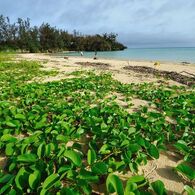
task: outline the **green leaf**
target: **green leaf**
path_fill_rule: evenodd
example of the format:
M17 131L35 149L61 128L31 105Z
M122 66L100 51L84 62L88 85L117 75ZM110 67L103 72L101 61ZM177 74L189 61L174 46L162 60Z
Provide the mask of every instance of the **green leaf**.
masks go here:
M102 132L107 132L109 127L103 122L101 124L101 128Z
M99 178L97 175L95 175L91 172L84 169L81 169L81 170L78 176L79 179L86 180L92 182L97 182Z
M125 192L124 195L137 195L133 192ZM144 195L148 195L146 194L144 193ZM150 193L149 195L151 195Z
M58 172L60 175L66 172L71 169L71 166L69 165L63 165L65 166L61 166L58 171Z
M154 158L157 159L159 158L159 152L155 145L151 144L147 151L148 151L149 155Z
M76 152L72 150L67 150L64 152L64 156L71 160L73 163L74 164L79 167L83 164L82 163L80 155Z
M126 152L122 154L123 158L123 161L126 163L130 163L131 161L132 154L131 151L127 150L129 151L126 151Z
M60 192L60 195L80 195L80 193L75 191L75 190L70 188L70 187L66 188L62 188Z
M89 165L93 164L95 162L96 158L96 154L94 150L93 149L89 149L88 152L87 157L87 161Z
M11 188L11 185L9 184L7 184L3 186L0 188L0 195L2 195L6 194L5 191L10 188Z
M185 185L184 187L185 191L189 194L187 195L195 195L195 189L194 189L187 185Z
M67 178L72 180L75 179L75 178L77 174L75 170L74 170L71 169L67 171Z
M145 147L146 147L145 144L145 142L143 138L141 137L137 137L136 140L136 144L137 142L140 146Z
M47 157L51 155L51 144L47 144L46 146L45 144L45 150L44 153L45 151L44 155Z
M132 134L136 132L136 129L134 127L130 127L128 130L128 134Z
M16 190L12 189L11 190L8 194L9 195L16 195L16 193L17 195Z
M137 184L135 183L133 183L129 180L128 179L125 189L125 193L123 194L127 195L131 195L133 191L135 191L137 188Z
M6 145L5 153L8 157L9 156L13 155L14 151L13 146L14 148L14 144L13 143L9 143L7 144Z
M46 195L48 190L44 189L42 189L40 193L40 195Z
M63 155L65 151L65 147L60 147L60 150L58 154L57 155L58 158Z
M178 165L175 169L179 172L185 176L190 180L194 180L195 178L195 170L190 167L189 166L184 164L185 163L182 163Z
M100 148L99 153L102 154L110 154L111 151L108 149L110 147L106 144L105 144Z
M26 120L25 115L21 114L16 114L15 117L16 119L25 120L25 118Z
M134 173L137 172L138 172L138 164L135 162L130 162L129 165L130 170Z
M156 181L152 183L151 182L151 187L156 194L157 195L163 195L167 194L166 191L165 187L163 182L159 180Z
M37 156L40 158L44 156L45 150L45 143L41 143L38 148L37 151Z
M16 166L16 163L14 162L10 164L8 169L10 172L14 170Z
M28 181L28 177L29 175L27 171L26 171L24 167L21 167L17 174L15 178L15 182L18 189L19 188L21 190L25 187L27 182L25 181Z
M46 178L42 185L42 193L46 190L48 190L53 186L59 181L59 175L57 174L52 174Z
M123 141L120 146L123 147L123 146L127 147L129 144L130 143L128 139L127 139L123 140Z
M23 143L21 147L21 154L23 154L27 153L29 145L30 144L25 144Z
M15 176L14 175L8 174L4 175L4 176L0 178L0 183L6 183L11 179Z
M127 164L123 161L115 161L114 164L116 166L116 170L120 171L119 172L125 169L126 165Z
M91 186L90 186L88 181L86 180L80 180L79 182L79 186L82 190L82 192L84 192L79 194L91 195L92 194L92 190Z
M16 176L13 176L13 177L8 180L10 181L6 181L6 184L2 186L1 185L0 191L0 195L3 194L3 195L7 193L5 193L6 191L7 189L8 191L9 187L10 189L13 184L14 178Z
M102 162L98 162L94 164L93 164L92 168L91 168L94 173L100 175L102 175L107 174L108 168L106 164L107 163Z
M36 129L40 129L46 126L46 122L44 120L36 123L34 128Z
M141 147L137 144L129 144L128 149L129 147L129 150L133 153L137 153L139 151Z
M106 183L107 190L109 193L113 193L116 192L117 194L118 195L123 195L124 193L122 182L119 177L113 174L109 174L107 178Z
M179 141L173 145L181 152L184 153L184 154L189 152L190 150L190 149L185 142L184 142L180 140L181 141Z
M17 127L16 124L12 123L14 122L8 121L7 120L6 125L9 127L14 127L12 128Z
M41 176L40 171L36 170L31 174L30 174L29 178L28 182L29 180L29 186L33 189L35 189L37 186L41 178Z
M17 157L17 161L21 162L32 163L37 161L37 156L34 154L22 154L24 155L20 155Z
M130 182L135 183L140 183L138 184L145 182L145 180L146 180L144 176L140 175L135 175L137 176L133 176L127 180Z
M9 134L6 134L2 136L1 139L2 142L15 142L18 140L16 138Z
M59 141L67 143L69 141L68 137L67 137L63 135L58 135L56 138L57 141Z

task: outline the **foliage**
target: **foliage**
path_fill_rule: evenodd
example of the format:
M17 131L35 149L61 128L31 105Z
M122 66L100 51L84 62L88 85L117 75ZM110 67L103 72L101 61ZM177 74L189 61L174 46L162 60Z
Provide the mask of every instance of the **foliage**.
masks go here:
M0 52L0 62L7 61L11 61L12 59L11 55L9 54L14 54L12 53L8 52L10 53L6 52L8 53Z
M195 170L193 169L189 166L183 163L179 164L175 169L177 169L175 170L182 174L190 180L195 180Z
M0 15L0 50L16 50L20 49L21 51L36 52L54 52L66 50L79 51L85 50L86 51L101 51L122 50L126 48L126 47L120 43L116 41L117 35L113 33L101 35L86 36L74 31L74 34L71 34L66 31L58 29L55 27L51 27L48 23L44 23L39 27L35 26L31 27L30 23L30 19L28 17L26 20L19 18L16 23L11 24L9 18L2 15Z
M195 189L192 189L190 186L186 185L185 184L184 189L187 193L189 195L195 195Z
M165 186L160 180L150 183L144 175L136 175L140 165L146 164L149 158L159 159L160 151L171 145L175 145L175 149L182 154L186 162L191 163L194 159L194 130L195 122L193 114L195 97L194 89L190 88L149 84L124 84L112 79L111 74L96 74L92 72L73 72L75 78L45 83L32 82L33 78L56 74L55 72L41 71L39 62L12 62L0 61L0 81L1 85L0 108L0 151L6 158L5 166L1 167L0 178L0 194L23 194L27 193L34 194L92 194L95 185L106 184L108 193L116 192L120 194L166 194ZM155 105L156 110L151 111L145 106L139 108L136 112L128 113L126 109L116 103L116 97L113 92L121 93L126 101L131 107L131 99L135 97L141 99L147 100L151 105ZM135 175L123 183L115 173L130 171ZM187 167L180 164L177 170L194 178L194 170ZM173 123L168 121L168 116L177 122ZM186 187L186 191L193 192L191 188Z
M123 186L122 182L118 176L113 174L109 174L106 181L107 191L110 193L115 193L121 195L129 195L144 194L153 195L151 194L162 195L166 195L167 193L163 183L160 180L150 183L149 182L144 176L140 175L133 176L128 179L125 185L125 188L123 188Z

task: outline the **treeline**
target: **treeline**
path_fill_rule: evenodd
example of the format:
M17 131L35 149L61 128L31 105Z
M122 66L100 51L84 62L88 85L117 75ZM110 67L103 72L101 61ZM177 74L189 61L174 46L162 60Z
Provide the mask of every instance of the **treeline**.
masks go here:
M50 26L48 23L44 23L40 26L35 26L31 27L30 22L30 18L25 20L20 18L15 23L11 23L9 18L2 15L0 15L0 50L19 50L23 52L54 52L67 50L74 51L107 51L122 50L126 48L123 44L116 41L117 35L113 33L108 34L106 33L102 35L96 34L98 35L83 35L75 30L72 34L67 31L59 29L55 27Z

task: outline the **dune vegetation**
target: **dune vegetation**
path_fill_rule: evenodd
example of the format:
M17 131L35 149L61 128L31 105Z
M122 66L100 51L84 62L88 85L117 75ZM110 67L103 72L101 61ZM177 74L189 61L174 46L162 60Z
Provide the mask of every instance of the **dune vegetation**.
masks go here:
M30 61L15 61L13 55L4 54L0 53L0 60L0 133L0 194L75 194L98 194L98 185L104 193L115 193L120 195L147 194L155 194L162 195L167 194L166 186L159 180L151 182L146 174L139 172L139 167L145 164L152 159L158 159L162 151L168 151L171 147L174 152L179 154L181 158L181 163L172 169L185 179L185 185L184 190L190 195L194 194L193 186L195 177L195 171L193 164L195 157L195 94L194 87L176 86L167 86L162 83L157 85L153 83L135 84L123 84L113 79L110 73L97 73L90 71L78 71L70 74L74 77L58 81L48 82L41 82L43 78L58 74L57 71L44 71L40 62ZM127 112L132 106L131 99L137 98L148 101L153 109L144 105L136 111ZM121 94L127 104L127 108L123 107L117 103L115 94ZM124 174L128 172L132 174L124 181L118 173ZM39 77L39 82L32 80Z

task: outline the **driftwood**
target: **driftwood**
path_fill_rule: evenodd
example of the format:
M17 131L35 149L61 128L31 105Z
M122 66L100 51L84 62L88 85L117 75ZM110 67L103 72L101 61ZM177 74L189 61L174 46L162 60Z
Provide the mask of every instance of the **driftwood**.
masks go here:
M195 85L195 77L192 77L184 75L181 74L173 71L169 72L170 71L164 71L158 70L154 68L142 66L127 66L123 68L126 70L128 70L133 71L139 73L152 74L156 76L160 76L166 78L166 79L170 79L182 84L184 84L188 86L190 86Z
M92 67L104 69L108 69L110 66L110 65L106 63L102 63L88 62L76 62L76 64L83 66L91 66Z
M186 61L180 63L183 65L189 65L191 63L189 62L184 62Z
M195 74L190 73L185 71L183 71L179 73L185 73L190 75L194 77L195 77Z

